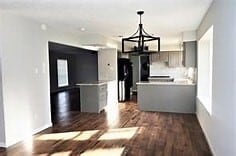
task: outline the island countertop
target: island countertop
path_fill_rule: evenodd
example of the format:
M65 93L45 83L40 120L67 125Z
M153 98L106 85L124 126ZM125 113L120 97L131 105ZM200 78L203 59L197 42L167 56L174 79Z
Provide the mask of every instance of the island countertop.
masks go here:
M135 83L138 85L191 85L195 86L197 84L195 83L194 83L188 80L176 80L172 82L165 82L151 81L142 81Z
M111 81L103 80L99 80L101 81L96 81L86 82L78 83L75 85L82 86L88 86L99 85L103 85L108 83L109 82Z

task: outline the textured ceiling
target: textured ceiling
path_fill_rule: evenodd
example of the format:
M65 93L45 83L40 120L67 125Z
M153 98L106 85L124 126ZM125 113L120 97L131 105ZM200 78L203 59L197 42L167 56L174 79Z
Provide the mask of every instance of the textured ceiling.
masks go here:
M118 38L119 35L128 36L134 33L138 26L138 17L135 12L140 9L145 11L143 18L144 29L151 34L162 37L162 43L178 43L181 37L181 32L196 30L212 1L213 0L137 0L71 0L0 0L0 9L4 11L28 17L43 23L69 31L79 33L82 27L86 29L84 33L97 33L102 34L108 37Z

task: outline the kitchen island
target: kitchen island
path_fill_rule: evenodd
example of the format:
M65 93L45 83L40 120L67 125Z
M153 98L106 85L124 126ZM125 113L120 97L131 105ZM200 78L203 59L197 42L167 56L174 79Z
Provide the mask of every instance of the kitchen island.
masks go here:
M79 86L80 90L80 98L81 108L81 112L85 112L98 113L102 111L107 105L112 106L110 105L115 105L118 103L117 98L117 81L115 80L109 80L111 81L105 80L103 81L99 80L101 81L96 81L84 83L81 83L75 84Z
M91 112L98 113L102 110L104 109L104 108L107 104L107 81L93 81L95 82L81 83L77 84L80 88L80 98L81 108L81 112Z
M137 100L139 109L143 111L151 111L166 112L187 113L195 113L196 89L196 84L188 81L175 81L173 82L138 82L137 85Z

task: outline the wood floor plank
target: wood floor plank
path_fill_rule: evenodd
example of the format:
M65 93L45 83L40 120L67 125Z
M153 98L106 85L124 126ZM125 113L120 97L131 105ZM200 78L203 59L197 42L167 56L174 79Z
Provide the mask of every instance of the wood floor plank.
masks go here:
M55 154L60 155L80 155L87 153L98 155L113 155L117 152L121 152L121 156L210 156L212 155L206 140L195 115L189 114L166 113L154 112L143 112L139 111L137 104L134 100L129 102L119 104L119 116L115 122L116 124L109 125L107 112L103 112L99 114L93 113L83 113L76 111L69 111L64 120L61 115L59 120L52 127L37 134L33 138L30 149L24 142L19 143L15 146L7 149L0 148L0 156L31 155L51 155ZM71 132L76 135L67 136Z

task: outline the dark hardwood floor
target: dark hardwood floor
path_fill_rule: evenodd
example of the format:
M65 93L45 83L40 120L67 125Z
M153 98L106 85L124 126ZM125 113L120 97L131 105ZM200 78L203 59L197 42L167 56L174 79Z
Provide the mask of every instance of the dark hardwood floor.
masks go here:
M32 139L19 143L14 146L4 150L0 148L0 155L17 156L39 155L42 156L52 155L57 156L61 155L64 156L68 155L95 156L145 156L211 156L211 152L201 129L195 115L184 114L149 112L142 112L138 110L135 100L124 103L120 103L118 107L111 106L107 108L107 110L99 114L93 113L81 113L77 111L67 111L67 118L61 118L51 127L36 135Z
M80 105L79 88L73 88L75 89L70 89L65 91L53 93L51 93L51 113L52 121L54 124L66 118L69 118L71 113L75 111L76 112L80 111Z

